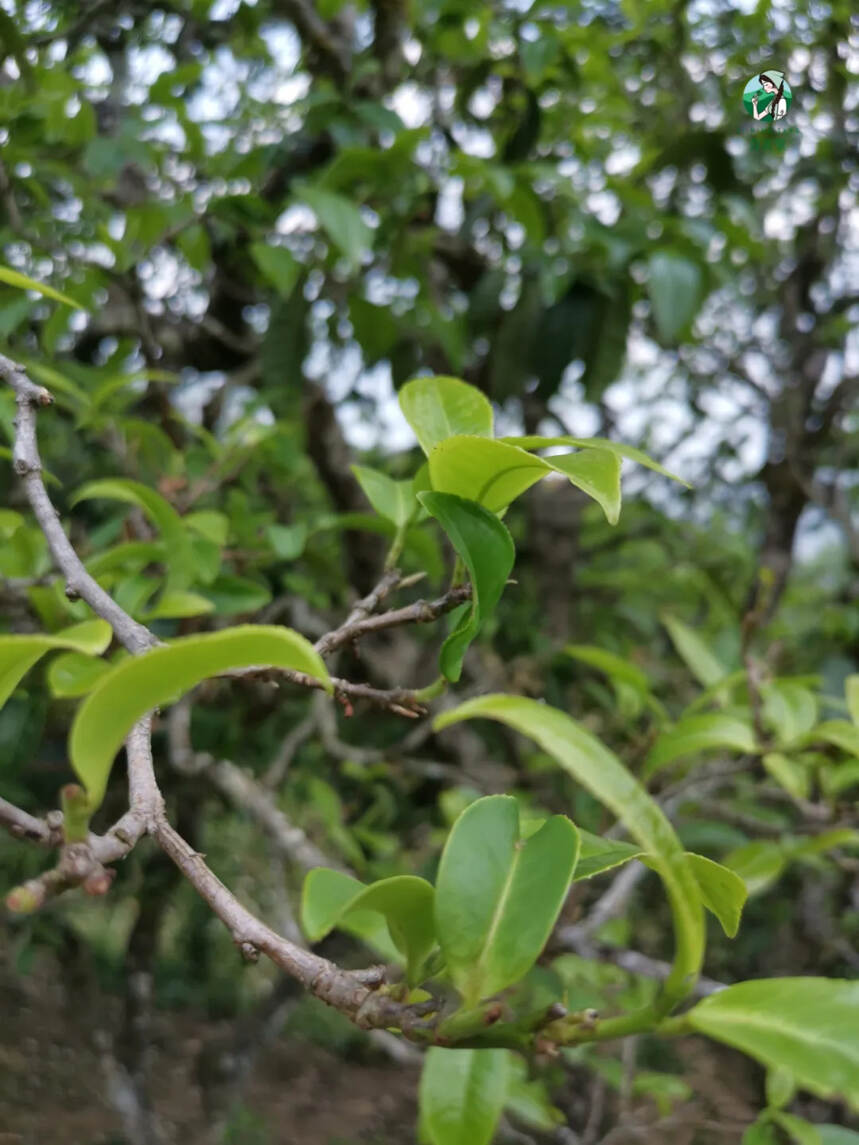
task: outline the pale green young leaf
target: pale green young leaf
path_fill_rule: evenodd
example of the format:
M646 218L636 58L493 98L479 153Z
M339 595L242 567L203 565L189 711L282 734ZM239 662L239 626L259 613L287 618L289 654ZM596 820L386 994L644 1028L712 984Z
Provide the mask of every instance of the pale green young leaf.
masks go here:
M476 800L460 815L449 834L439 866L435 904L436 930L450 976L469 1007L519 981L534 964L550 934L565 899L577 861L579 842L575 826L563 816L553 816L525 840L521 839L518 803L513 797L498 795Z
M509 1071L509 1052L502 1049L450 1049L431 1046L425 1057L419 1092L420 1118L421 1128L431 1145L489 1145L494 1135L506 1100Z
M737 933L743 909L748 893L746 885L741 877L733 870L703 856L689 852L687 856L700 888L704 905L719 921L726 935L732 939Z
M329 676L322 659L305 638L287 628L248 625L208 634L184 637L123 662L103 678L78 709L69 737L69 752L72 766L88 792L92 809L98 807L102 801L113 760L133 724L153 708L172 703L202 680L233 669L256 666L299 670L320 680L327 691L332 691Z
M442 441L431 449L428 460L433 489L457 494L479 502L494 512L499 512L537 481L554 472L560 473L599 503L611 524L616 523L620 510L620 461L612 454L597 450L583 450L574 454L542 458L508 443L472 435L456 435Z
M384 917L393 943L406 959L408 980L413 984L419 980L421 970L435 944L433 917L434 889L426 880L412 876L393 876L367 886L343 873L318 867L307 874L302 891L302 925L311 941L317 942L333 929L354 919L355 914L378 913Z
M457 626L446 639L441 650L440 667L445 678L454 682L460 678L463 658L470 644L477 634L481 624L494 610L502 593L515 559L514 544L507 528L495 515L476 503L448 493L429 492L419 494L419 501L443 528L468 571L472 587L472 599Z
M701 893L690 862L667 817L619 759L571 718L558 710L525 697L488 695L467 702L437 717L434 725L438 730L464 719L485 717L498 720L533 739L582 785L615 814L647 855L664 883L674 915L676 951L672 973L666 984L664 997L668 1003L685 995L699 973L704 949L704 929Z
M755 980L739 983L706 998L686 1014L685 1021L696 1031L723 1042L752 1056L769 1068L784 1067L794 1075L799 1086L822 1098L841 1097L856 1109L859 1105L859 981L806 977Z
M400 389L398 399L402 412L417 438L426 455L440 442L457 435L472 435L491 438L493 431L493 416L491 403L482 391L456 378L439 376L428 378L418 378L408 382Z
M593 448L607 451L622 459L628 459L686 486L691 487L688 482L667 470L638 448L598 437L590 438L579 438L566 435L553 437L534 435L528 435L519 437L504 437L497 439L507 444L512 444L528 451L565 445L581 448Z
M351 468L363 491L377 513L391 521L398 527L403 527L412 519L418 507L412 480L395 480L380 471L368 467L353 465Z

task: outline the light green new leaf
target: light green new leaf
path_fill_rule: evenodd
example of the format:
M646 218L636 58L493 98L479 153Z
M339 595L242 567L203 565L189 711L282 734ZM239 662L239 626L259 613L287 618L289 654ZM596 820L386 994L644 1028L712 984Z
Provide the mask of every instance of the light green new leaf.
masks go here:
M748 891L745 882L735 871L703 856L689 852L687 856L700 888L704 906L713 913L720 923L726 935L731 938L737 934L744 904L748 896Z
M710 687L727 677L727 670L695 631L678 619L669 615L663 615L662 620L677 652L698 681L706 687Z
M73 299L50 286L39 282L22 273L5 266L0 266L0 282L25 290L37 292L42 295L79 310L86 310L83 306Z
M421 970L435 943L433 916L434 889L426 880L412 876L396 876L381 880L368 886L345 874L324 868L318 868L308 873L303 886L301 911L302 925L310 941L317 942L333 929L354 919L355 914L375 912L385 917L392 942L406 958L408 979L413 984L419 980Z
M126 479L106 479L90 482L77 491L72 500L72 505L88 499L102 498L115 500L136 505L149 517L159 530L166 546L166 557L168 565L167 589L184 589L194 580L194 555L188 534L181 518L176 511L160 494L141 483Z
M479 502L494 512L502 510L529 487L550 473L559 472L600 504L611 524L616 523L620 510L620 461L612 454L597 450L584 450L576 454L544 459L510 444L473 435L458 435L448 438L433 447L428 456L429 472L434 489L457 494Z
M451 831L442 854L437 879L435 906L436 932L451 978L469 1006L508 987L524 976L542 951L566 897L578 857L579 841L576 827L564 816L553 816L525 841L521 841L518 803L513 797L500 795L478 799L459 816Z
M363 491L377 513L391 521L398 527L405 526L411 520L418 508L412 480L394 480L383 473L368 467L353 465L351 468Z
M472 435L491 438L493 431L493 416L491 404L486 396L478 389L456 378L443 376L427 378L418 378L408 382L399 391L398 400L403 414L416 436L426 455L440 442L455 435Z
M534 435L527 435L519 437L504 437L497 439L504 443L516 445L525 450L533 450L558 446L571 446L579 448L592 448L607 451L622 459L626 458L684 485L691 488L688 482L664 468L640 449L599 437L589 438L579 438L566 435L553 437Z
M664 989L664 1001L669 1004L687 994L700 970L704 948L704 927L701 894L692 866L670 822L655 802L617 757L566 714L534 700L518 696L488 695L467 702L437 717L434 726L439 729L464 719L484 717L498 720L533 739L581 784L614 813L645 852L665 885L674 917L676 952L672 971Z
M52 695L63 698L77 697L88 693L102 677L111 670L111 665L100 658L90 656L81 652L72 651L63 653L52 660L47 671L47 679Z
M578 862L574 874L573 881L579 881L605 872L633 859L641 857L643 853L640 847L623 841L603 838L578 828L581 844Z
M133 724L144 715L156 707L174 702L202 680L233 669L256 666L294 669L308 674L322 681L327 691L331 691L330 678L322 659L305 638L288 628L245 625L219 632L181 638L121 663L102 679L79 708L70 732L69 749L72 766L89 793L90 803L94 810L102 801L113 760Z
M649 272L647 288L658 333L665 343L673 343L686 332L701 304L703 288L703 278L701 267L695 262L681 255L668 252L657 252L649 260Z
M0 708L5 703L25 674L45 653L54 649L68 649L92 656L96 656L103 652L112 639L112 629L107 622L99 619L80 623L50 635L0 635Z
M739 983L708 997L687 1013L685 1019L693 1029L745 1052L770 1068L782 1067L792 1072L798 1085L823 1098L842 1097L855 1107L859 1104L859 981L795 977L757 980Z
M460 678L463 658L468 647L477 634L481 624L494 610L502 593L515 559L515 548L507 527L495 515L476 503L448 493L426 492L418 495L420 503L440 524L467 568L472 586L472 601L458 625L444 642L440 657L440 669L446 679L455 682Z
M735 716L718 713L707 713L683 718L675 726L658 737L644 764L643 775L648 778L661 768L682 757L708 750L729 748L734 751L751 754L758 751L753 730L750 723Z
M845 685L845 697L849 714L855 725L859 726L859 674L854 674L846 678Z
M373 229L365 222L358 207L346 197L331 191L305 185L296 192L312 209L319 223L350 264L353 270L359 267L365 253L371 249L374 235Z
M420 1126L431 1145L490 1145L506 1101L509 1072L509 1053L502 1049L447 1049L431 1046L425 1057L419 1092Z
M352 912L347 918L343 916L342 906L360 892L364 885L350 875L325 868L318 868L313 871L313 883L310 892L306 881L302 894L301 925L310 941L314 942L329 932L336 925L341 929L355 936L378 953L386 962L401 963L401 954L392 942L387 925L380 914L373 912Z

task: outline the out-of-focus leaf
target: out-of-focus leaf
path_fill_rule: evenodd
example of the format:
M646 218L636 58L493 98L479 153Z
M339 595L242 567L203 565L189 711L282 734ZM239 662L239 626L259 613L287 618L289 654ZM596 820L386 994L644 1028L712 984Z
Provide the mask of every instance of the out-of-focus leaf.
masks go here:
M0 281L24 290L33 291L78 310L86 309L73 299L48 285L37 281L22 273L5 266L0 266Z

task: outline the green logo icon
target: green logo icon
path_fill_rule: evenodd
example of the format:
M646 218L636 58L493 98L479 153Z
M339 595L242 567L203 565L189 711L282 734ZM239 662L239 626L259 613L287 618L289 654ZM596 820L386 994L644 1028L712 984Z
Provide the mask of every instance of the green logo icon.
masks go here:
M743 104L746 112L756 120L766 123L774 123L782 120L786 117L792 101L792 92L783 72L777 69L767 69L749 79L743 91Z

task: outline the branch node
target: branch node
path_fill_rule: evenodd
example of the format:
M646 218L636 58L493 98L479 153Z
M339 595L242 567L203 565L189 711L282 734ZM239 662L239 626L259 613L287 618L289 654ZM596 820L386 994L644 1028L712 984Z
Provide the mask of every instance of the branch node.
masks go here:
M240 953L245 962L255 963L259 960L260 954L259 950L251 941L239 941L238 945Z

